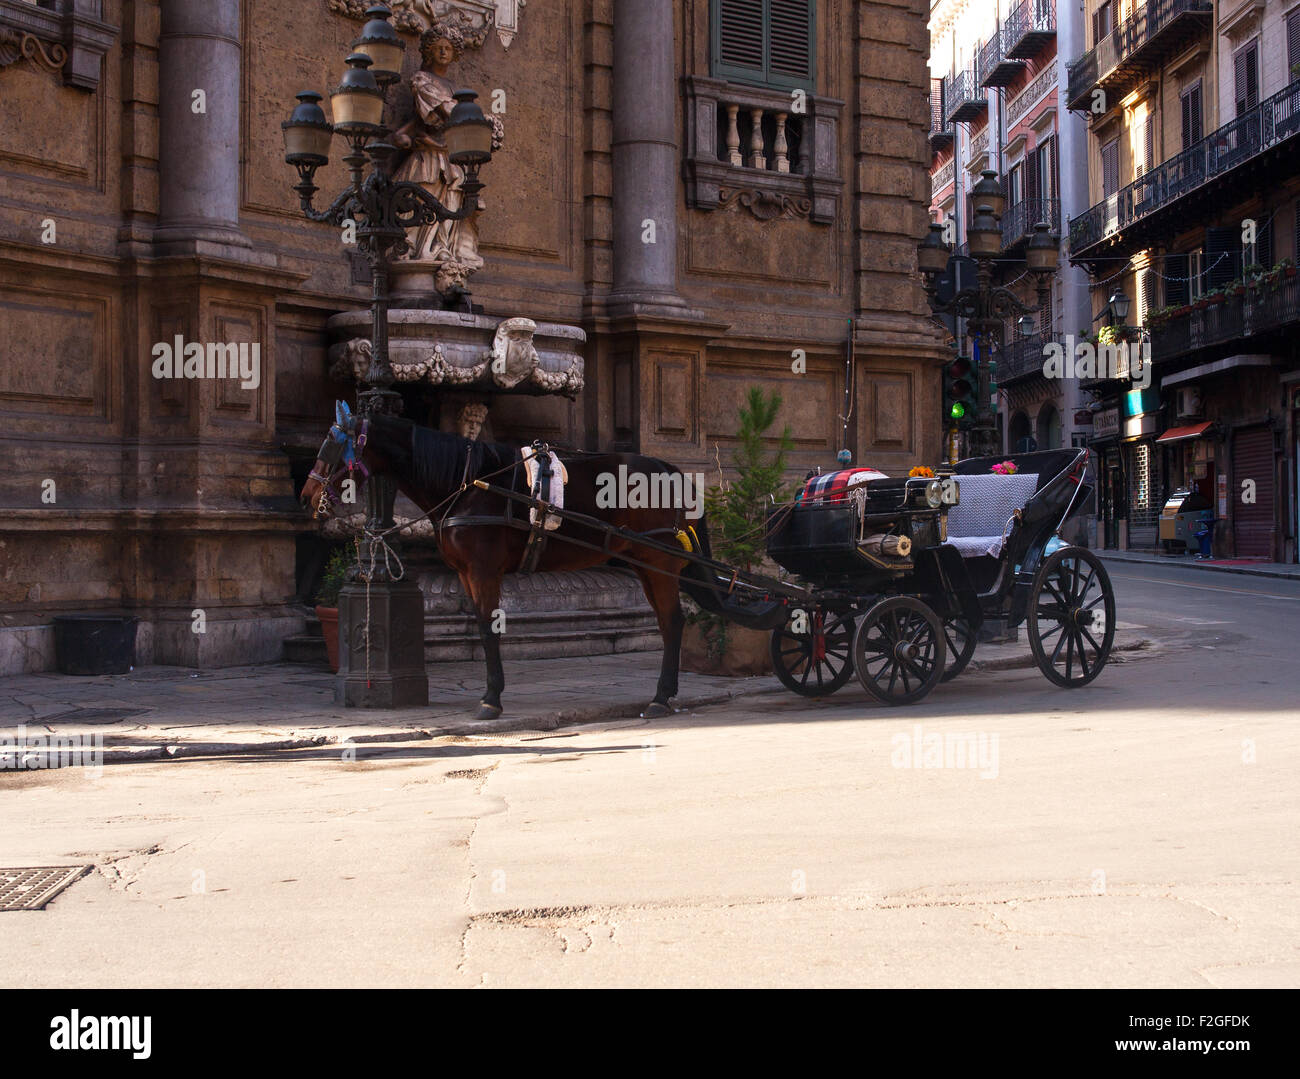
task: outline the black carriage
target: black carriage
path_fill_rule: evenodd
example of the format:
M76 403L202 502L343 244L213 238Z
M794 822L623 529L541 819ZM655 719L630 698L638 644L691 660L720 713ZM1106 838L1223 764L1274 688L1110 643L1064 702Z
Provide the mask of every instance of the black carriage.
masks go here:
M1061 687L1076 688L1091 683L1108 660L1115 631L1114 595L1106 570L1094 552L1061 539L1062 526L1087 504L1086 449L1064 449L997 457L970 458L934 478L875 479L832 500L806 501L776 510L770 518L767 549L771 559L808 585L811 604L789 606L787 620L773 631L771 651L777 675L786 687L805 696L822 696L841 688L854 673L873 696L893 706L915 702L964 669L974 653L980 626L995 619L1010 628L1026 623L1033 658L1046 677ZM1017 466L1013 475L994 474L991 467L1007 459Z

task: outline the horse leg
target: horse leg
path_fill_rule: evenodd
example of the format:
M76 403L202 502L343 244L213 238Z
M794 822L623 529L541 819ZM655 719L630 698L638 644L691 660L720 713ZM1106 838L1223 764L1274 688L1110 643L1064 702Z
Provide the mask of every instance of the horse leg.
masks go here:
M486 676L486 689L474 718L478 720L492 720L502 714L501 697L504 686L504 676L500 652L500 639L494 623L499 604L502 581L501 576L475 575L471 573L462 575L462 583L474 605L485 656Z
M677 568L665 564L661 573L638 567L637 572L647 598L656 615L664 644L663 659L655 696L642 715L647 718L658 718L672 713L670 701L677 694L681 643L685 620L680 600L680 588Z

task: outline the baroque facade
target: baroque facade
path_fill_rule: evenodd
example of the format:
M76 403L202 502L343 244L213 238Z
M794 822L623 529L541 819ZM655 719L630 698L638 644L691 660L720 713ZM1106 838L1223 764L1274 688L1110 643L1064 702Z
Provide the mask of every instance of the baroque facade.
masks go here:
M329 318L367 305L366 275L335 229L302 219L279 131L299 90L333 88L367 5L346 0L0 0L0 349L0 673L51 667L50 617L60 612L111 609L139 616L138 662L205 666L271 660L302 622L306 584L296 552L313 531L295 498L338 399L356 388L331 376ZM757 381L780 391L795 443L791 474L833 462L840 447L888 472L935 459L940 442L938 344L914 269L927 209L926 12L922 0L553 0L400 0L392 5L406 40L406 75L418 67L417 31L450 10L484 31L457 62L456 77L500 113L508 138L487 167L473 298L487 316L582 330L586 386L578 396L508 397L493 405L493 431L580 447L636 449L702 472L727 459L744 390ZM257 378L154 378L155 347L199 342L259 356ZM437 394L408 401L408 416L435 423L441 415ZM317 176L324 192L341 190L346 170L336 159ZM398 96L392 118L401 122L411 107Z

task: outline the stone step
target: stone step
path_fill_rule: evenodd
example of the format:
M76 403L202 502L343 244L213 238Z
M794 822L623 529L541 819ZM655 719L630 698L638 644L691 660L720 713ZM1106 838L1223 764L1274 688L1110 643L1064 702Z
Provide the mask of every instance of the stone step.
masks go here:
M299 663L328 669L329 665L325 641L319 632L315 635L304 633L284 638L283 662Z

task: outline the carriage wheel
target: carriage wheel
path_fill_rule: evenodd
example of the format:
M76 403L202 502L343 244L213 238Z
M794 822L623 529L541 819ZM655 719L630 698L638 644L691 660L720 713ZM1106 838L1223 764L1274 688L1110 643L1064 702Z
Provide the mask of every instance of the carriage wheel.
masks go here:
M880 601L869 610L858 627L854 640L854 661L858 676L867 691L886 704L899 705L912 703L926 697L943 675L947 649L942 625L936 614L920 600L906 596L897 596Z
M1100 559L1089 549L1071 546L1058 549L1038 568L1031 593L1028 625L1031 649L1036 663L1050 681L1065 688L1078 688L1092 681L1106 663L1113 643L1115 624L1114 594L1109 577Z
M818 697L831 694L843 686L853 674L851 651L853 639L854 617L852 612L835 612L817 608L809 612L798 611L786 625L773 631L770 651L776 675L785 687L798 694L809 697ZM799 617L806 619L806 626L798 623ZM794 632L797 625L803 632Z
M959 617L943 622L943 629L947 651L947 661L940 680L946 682L954 678L963 671L973 656L977 642L976 632L965 618Z

